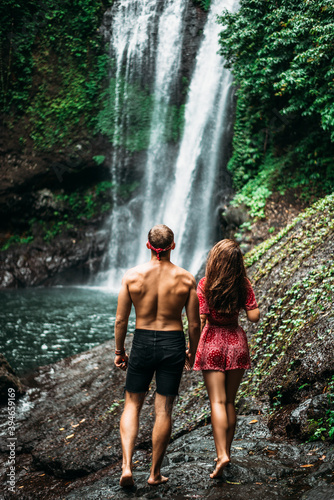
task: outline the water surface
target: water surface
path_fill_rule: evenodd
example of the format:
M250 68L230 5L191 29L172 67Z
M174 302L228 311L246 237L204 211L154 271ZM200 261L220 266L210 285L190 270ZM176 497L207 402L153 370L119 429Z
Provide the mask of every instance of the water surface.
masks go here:
M51 288L33 288L14 290L4 290L0 292L0 352L3 353L13 368L21 375L39 366L51 363L63 358L89 349L114 337L114 326L117 303L117 295L96 287L55 287ZM133 331L135 323L133 311L129 321L129 331Z

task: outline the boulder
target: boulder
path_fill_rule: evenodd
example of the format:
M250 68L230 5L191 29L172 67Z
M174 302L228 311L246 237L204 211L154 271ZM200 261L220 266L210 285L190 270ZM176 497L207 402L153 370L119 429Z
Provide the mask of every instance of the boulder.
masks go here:
M8 389L12 388L15 392L16 396L20 396L25 393L25 389L20 379L16 375L14 371L4 356L0 353L0 404L6 404L8 399Z

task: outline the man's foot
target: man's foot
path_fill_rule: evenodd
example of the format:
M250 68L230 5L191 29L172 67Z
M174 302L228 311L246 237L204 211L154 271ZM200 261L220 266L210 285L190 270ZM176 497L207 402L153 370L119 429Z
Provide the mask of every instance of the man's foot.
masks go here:
M131 468L126 468L126 466L123 470L122 475L120 479L120 486L125 487L130 487L134 486L134 482Z
M210 478L218 478L222 476L223 470L230 462L230 459L226 456L227 457L222 457L217 459L216 462L216 467L213 473L211 475L210 473Z
M150 475L150 476L148 480L148 484L153 486L166 483L168 480L168 478L160 474L156 476Z

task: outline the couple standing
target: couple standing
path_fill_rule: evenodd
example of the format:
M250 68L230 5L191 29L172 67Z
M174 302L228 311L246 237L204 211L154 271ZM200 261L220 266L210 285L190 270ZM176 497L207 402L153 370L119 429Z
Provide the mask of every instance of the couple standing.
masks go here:
M208 258L205 277L200 280L197 290L194 277L187 271L170 263L170 253L175 247L173 231L164 225L156 225L149 231L147 246L151 251L151 261L129 270L124 276L118 299L115 327L115 365L122 370L127 370L125 407L120 422L123 462L120 486L133 486L132 459L139 426L139 415L152 378L156 375L155 420L152 436L152 464L148 483L154 486L165 482L169 479L161 475L160 468L170 438L172 423L172 407L177 394L184 366L188 369L202 370L211 405L211 419L217 455L215 468L210 478L221 477L224 468L230 461L230 450L235 430L236 416L234 405L235 397L245 369L251 367L246 335L237 322L240 309L245 309L249 320L255 322L259 320L259 311L251 285L247 278L242 255L238 244L231 240L222 240L213 247ZM132 304L134 304L136 315L136 325L130 357L125 353L124 344ZM189 332L189 344L186 350L181 316L184 306L187 315Z

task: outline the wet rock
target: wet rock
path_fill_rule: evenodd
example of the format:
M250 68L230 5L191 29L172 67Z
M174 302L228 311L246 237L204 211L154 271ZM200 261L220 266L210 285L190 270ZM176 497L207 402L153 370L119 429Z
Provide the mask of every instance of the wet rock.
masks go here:
M300 405L294 410L291 412L290 419L291 424L298 426L300 426L306 423L308 412L309 409L312 401L312 399L308 399Z
M334 466L333 462L326 462L328 463L323 463L315 473L311 474L310 475L308 479L308 485L309 483L311 487L319 483L319 480L324 480L330 483L333 477L334 470Z
M6 270L5 270L1 273L0 274L0 288L11 288L15 287L15 279L13 275L13 274Z
M280 425L284 426L286 433L289 437L297 437L301 439L306 440L314 434L318 427L318 421L324 421L327 417L327 412L330 407L330 401L327 394L320 394L320 395L307 399L302 403L292 409L288 407L282 410L275 415L271 417L269 427L272 429L279 425L278 421L281 421Z
M240 207L228 206L223 213L221 218L222 224L226 231L229 229L236 230L240 225L249 220L249 216L246 207L238 206Z
M40 190L33 194L35 200L34 203L34 208L36 212L40 215L56 210L61 210L64 204L57 200L54 194L50 189L45 188Z
M108 247L110 235L108 231L101 231L96 228L92 228L88 230L74 230L70 232L65 232L54 237L50 243L37 239L31 243L9 248L9 249L0 253L0 287L5 288L13 288L35 286L50 286L62 284L72 284L85 283L89 278L92 272L96 272L100 265Z
M232 449L232 464L225 468L222 478L212 481L209 476L214 468L214 458L216 454L210 425L193 431L173 441L169 446L162 472L170 479L167 483L154 489L147 485L149 467L148 458L139 461L135 460L134 470L135 486L127 490L120 488L118 482L120 463L113 471L111 476L99 480L93 484L73 491L64 498L72 500L82 498L94 500L100 498L141 498L145 499L156 498L172 499L201 498L217 500L222 498L240 500L245 498L265 500L269 498L286 499L300 499L304 492L314 491L330 491L330 478L326 479L323 474L319 475L316 488L308 485L308 470L300 467L309 460L309 447L304 449L297 445L276 442L269 438L251 438L243 439L243 430L249 417L245 417L239 421ZM327 448L323 445L317 448L318 456ZM319 485L321 479L321 490Z
M334 485L322 484L324 485L319 485L313 488L302 496L300 500L330 500L334 499Z
M310 408L309 406L308 413L308 418L311 419L318 420L316 419L321 419L325 417L326 413L330 406L330 402L328 394L319 394L319 395L312 398Z
M25 390L24 386L21 381L16 375L14 371L4 356L0 353L0 404L6 404L8 400L8 389L11 388L15 390L15 395L20 396L24 394Z
M256 415L260 414L267 413L267 411L270 406L269 398L262 397L261 399L253 397L243 397L238 400L237 405L237 410L239 414L246 415Z

